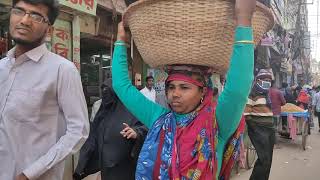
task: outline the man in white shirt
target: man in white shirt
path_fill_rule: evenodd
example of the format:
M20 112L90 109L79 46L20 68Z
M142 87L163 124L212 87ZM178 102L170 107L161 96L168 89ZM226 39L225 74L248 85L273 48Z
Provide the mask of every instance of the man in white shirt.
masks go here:
M320 87L319 85L316 89L316 93L317 92L312 99L312 103L313 109L314 114L317 116L319 124L319 133L320 131Z
M147 76L146 79L146 84L145 88L144 88L141 90L140 91L142 94L150 100L154 102L156 102L156 92L153 87L154 83L154 78L151 76Z
M10 35L17 45L10 50L5 58L0 61L0 176L0 180L62 180L64 169L64 161L67 156L79 150L87 138L89 133L88 111L82 89L81 79L78 71L73 63L49 51L44 43L45 36L58 15L59 10L57 0L14 0L10 15Z

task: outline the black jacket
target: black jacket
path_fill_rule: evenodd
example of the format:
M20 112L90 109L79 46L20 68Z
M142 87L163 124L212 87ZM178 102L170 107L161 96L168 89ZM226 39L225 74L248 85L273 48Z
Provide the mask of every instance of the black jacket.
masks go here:
M133 116L116 97L115 101L107 105L102 104L94 120L90 125L91 129L88 140L85 143L80 152L79 162L74 175L75 179L81 179L100 170L104 175L104 171L108 171L108 173L112 173L109 168L121 165L121 163L126 163L127 170L126 168L121 170L131 176L134 174L137 159L147 133L147 128ZM119 132L124 129L123 122L127 124L137 132L138 136L135 140L124 138ZM134 179L134 177L129 177L126 179ZM127 166L128 162L131 166Z

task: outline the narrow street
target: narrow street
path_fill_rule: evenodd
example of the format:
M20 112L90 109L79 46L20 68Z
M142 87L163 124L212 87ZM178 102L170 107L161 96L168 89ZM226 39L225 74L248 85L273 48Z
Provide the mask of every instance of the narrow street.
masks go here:
M311 129L311 134L308 138L307 143L307 148L304 152L301 147L301 136L298 136L298 140L294 141L281 138L279 139L281 148L274 150L273 158L273 162L270 176L269 180L319 180L320 170L320 134L318 131L318 124L315 118L315 128ZM251 170L247 171L242 169L239 174L234 176L231 180L248 180L251 174Z

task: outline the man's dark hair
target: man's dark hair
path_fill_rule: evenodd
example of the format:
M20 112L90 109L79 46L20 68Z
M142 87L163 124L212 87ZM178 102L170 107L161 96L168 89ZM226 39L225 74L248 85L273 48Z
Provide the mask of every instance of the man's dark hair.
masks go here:
M282 88L287 88L288 86L288 84L284 82L282 84Z
M147 76L146 78L146 82L150 79L154 80L153 76Z
M52 26L53 25L55 21L59 14L59 4L58 0L13 0L13 8L18 2L22 1L26 3L34 5L41 4L46 5L44 6L48 7L48 16L49 22Z
M298 86L294 89L297 91L303 90L302 89L302 87L300 86Z

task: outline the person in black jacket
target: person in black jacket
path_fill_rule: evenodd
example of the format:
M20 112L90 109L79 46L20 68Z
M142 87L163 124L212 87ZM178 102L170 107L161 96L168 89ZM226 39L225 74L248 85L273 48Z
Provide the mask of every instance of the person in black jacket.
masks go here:
M287 86L289 85L286 83L282 83L282 91L285 99L287 103L290 103L295 104L296 102L296 100L294 95L292 91L292 88Z
M91 174L101 171L101 176L102 180L131 180L135 179L135 172L136 162L145 137L147 133L147 128L140 122L128 111L115 94L112 88L111 79L108 79L101 88L103 92L101 105L95 117L93 122L91 122L91 130L88 139L81 149L78 165L73 176L75 180L79 180Z

